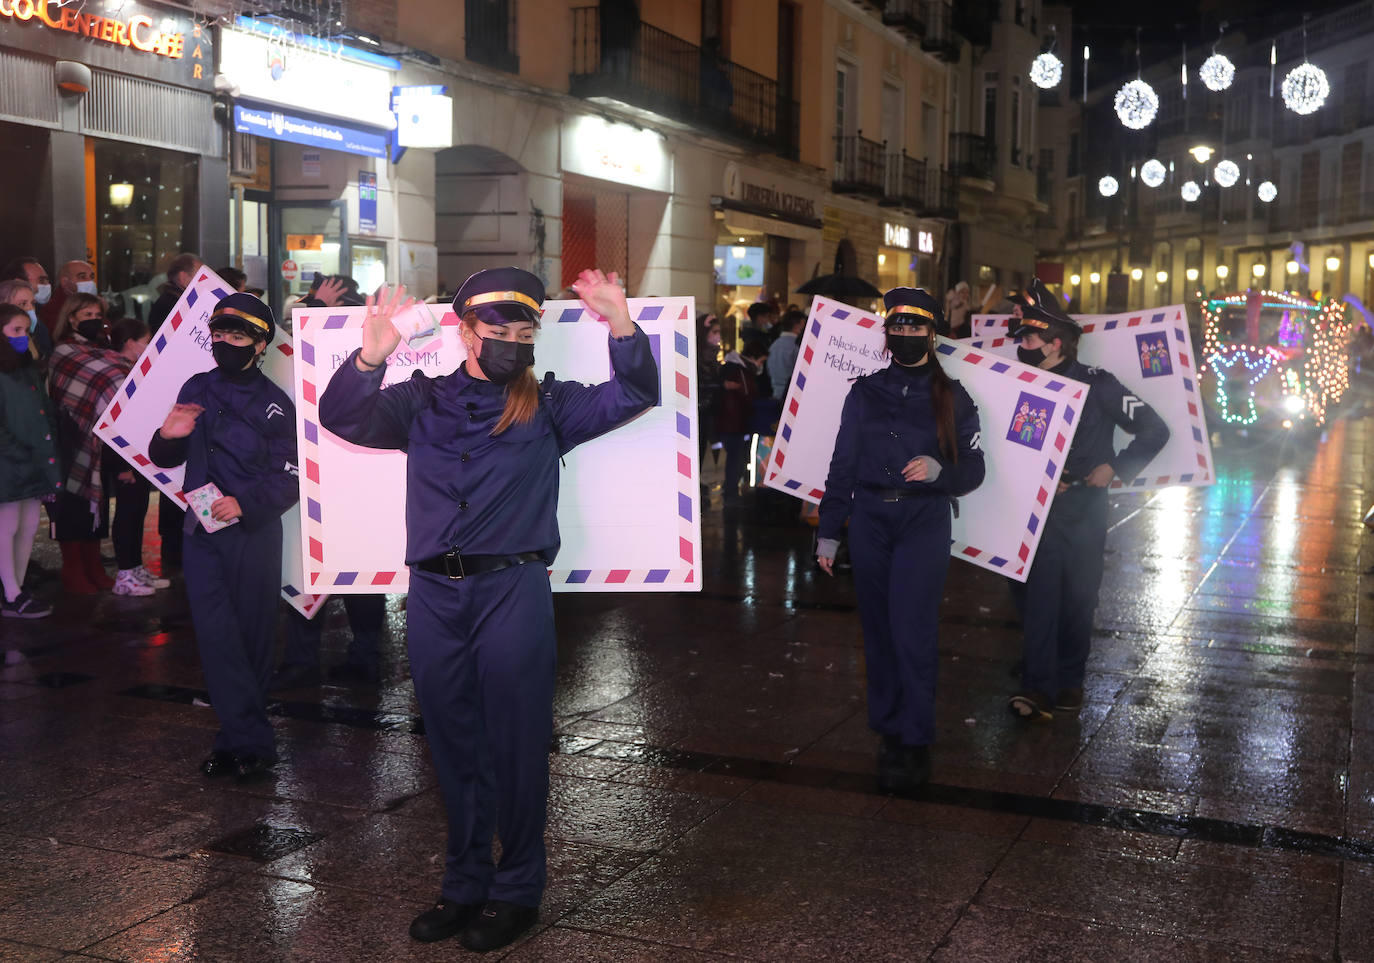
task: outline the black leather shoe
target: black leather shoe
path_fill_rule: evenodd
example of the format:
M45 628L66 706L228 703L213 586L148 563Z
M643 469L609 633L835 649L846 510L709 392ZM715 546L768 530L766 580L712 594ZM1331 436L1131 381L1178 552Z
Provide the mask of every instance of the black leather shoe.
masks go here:
M201 763L200 770L203 775L211 778L230 775L235 771L236 759L232 753L224 750L218 750L213 752Z
M1076 712L1082 709L1084 698L1083 688L1068 688L1060 691L1055 697L1052 708L1056 711Z
M301 688L318 686L320 682L320 672L317 666L305 664L284 664L273 673L268 686L269 691L287 690Z
M483 909L483 904L465 904L457 903L440 898L434 906L418 915L413 921L409 929L409 934L413 939L423 942L435 942L450 938L463 930L477 915Z
M461 933L460 942L467 949L478 952L486 952L504 947L515 941L523 933L533 927L538 920L538 907L531 907L503 901L487 901L481 910Z
M236 757L234 771L237 782L242 783L257 781L265 776L275 763L252 754L247 754Z
M930 759L929 746L900 745L891 750L885 746L886 759L879 758L878 784L880 792L906 797L919 795L930 780Z

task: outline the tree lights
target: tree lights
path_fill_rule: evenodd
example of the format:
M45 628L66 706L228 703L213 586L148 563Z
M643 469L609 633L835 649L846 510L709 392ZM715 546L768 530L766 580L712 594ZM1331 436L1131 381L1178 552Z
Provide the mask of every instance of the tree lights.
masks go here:
M1033 61L1029 73L1030 79L1038 88L1048 90L1057 86L1061 80L1063 67L1062 62L1051 52L1040 53Z
M1159 98L1153 88L1140 78L1126 82L1117 92L1114 99L1114 108L1121 123L1129 129L1138 130L1148 126L1156 117L1159 106Z
M1235 66L1228 58L1220 54L1214 53L1206 59L1199 69L1199 75L1205 86L1213 92L1219 92L1231 87L1235 74Z
M1306 115L1313 113L1323 105L1330 92L1329 82L1324 71L1312 63L1305 61L1287 74L1282 83L1281 92L1285 105L1297 114Z
M1154 158L1145 161L1140 170L1140 179L1147 187L1156 188L1164 183L1167 171L1162 162Z

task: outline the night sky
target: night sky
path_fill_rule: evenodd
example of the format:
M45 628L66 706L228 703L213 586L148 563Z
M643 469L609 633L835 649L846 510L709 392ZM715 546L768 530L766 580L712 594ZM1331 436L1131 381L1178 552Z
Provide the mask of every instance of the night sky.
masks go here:
M1101 0L1069 0L1067 5L1075 12L1074 61L1078 60L1084 42L1092 46L1092 86L1124 73L1135 73L1136 29L1140 28L1141 57L1144 64L1178 56L1184 39L1190 46L1216 43L1220 23L1228 24L1220 50L1241 45L1244 38L1257 39L1299 28L1305 10L1315 17L1346 7L1352 3L1315 0L1306 3L1272 0L1145 0L1135 3L1108 3Z

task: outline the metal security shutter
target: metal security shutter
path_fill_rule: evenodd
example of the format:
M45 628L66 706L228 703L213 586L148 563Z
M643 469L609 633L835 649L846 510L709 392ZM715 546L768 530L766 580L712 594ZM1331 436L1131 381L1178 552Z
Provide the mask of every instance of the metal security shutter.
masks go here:
M0 119L55 128L60 128L60 114L59 95L55 84L52 61L30 56L20 52L8 49L0 51Z
M205 93L162 85L126 75L93 70L92 90L81 100L81 120L83 132L150 146L175 149L211 157L222 157L224 150L224 136L214 120L212 97Z

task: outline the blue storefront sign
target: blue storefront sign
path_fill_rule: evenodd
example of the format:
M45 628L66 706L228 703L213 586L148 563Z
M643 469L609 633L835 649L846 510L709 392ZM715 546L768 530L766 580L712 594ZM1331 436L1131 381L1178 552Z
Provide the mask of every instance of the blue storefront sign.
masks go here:
M240 104L234 106L235 131L243 133L310 146L327 148L372 157L386 157L388 136L384 132L348 126L324 120L307 118L277 109Z
M363 234L375 234L377 230L377 176L375 172L365 171L358 171L358 198L359 232Z

